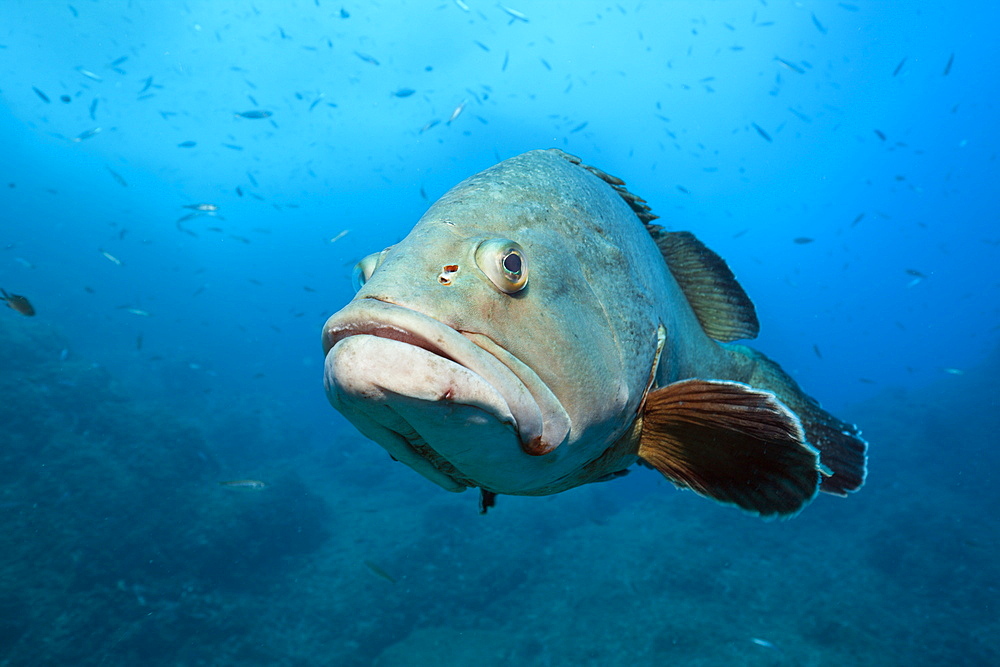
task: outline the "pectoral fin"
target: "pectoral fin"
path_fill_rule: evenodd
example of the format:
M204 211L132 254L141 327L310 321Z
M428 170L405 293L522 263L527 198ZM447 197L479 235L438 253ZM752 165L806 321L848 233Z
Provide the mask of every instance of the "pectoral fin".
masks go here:
M794 514L816 495L820 481L817 451L807 444L798 418L771 393L734 382L691 379L674 383L649 393L643 409L639 456L676 484L723 503L730 503L763 516Z

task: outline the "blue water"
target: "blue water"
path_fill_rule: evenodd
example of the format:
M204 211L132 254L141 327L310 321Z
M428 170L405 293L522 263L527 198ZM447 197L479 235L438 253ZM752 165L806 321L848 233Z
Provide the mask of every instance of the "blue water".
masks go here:
M998 147L997 7L990 3L896 2L528 2L400 2L38 2L5 0L0 15L0 288L30 298L37 316L0 311L0 664L291 665L878 665L1000 665L997 618L1000 537L995 513L998 415L994 378L1000 370ZM674 489L651 470L546 498L503 498L487 517L477 516L474 493L449 495L392 460L329 407L323 392L320 326L352 297L350 273L355 261L402 238L431 202L460 180L509 156L555 146L627 181L671 230L689 230L726 259L757 306L762 328L755 346L780 362L825 407L860 426L871 443L869 482L849 499L822 497L792 521L768 523ZM224 488L217 481L264 479L264 490ZM218 212L178 222L198 202L218 205Z

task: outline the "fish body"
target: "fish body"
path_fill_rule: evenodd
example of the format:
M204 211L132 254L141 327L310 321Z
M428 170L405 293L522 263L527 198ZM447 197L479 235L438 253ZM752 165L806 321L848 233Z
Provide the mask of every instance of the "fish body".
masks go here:
M455 107L450 116L447 122L449 124L458 118L461 114L466 106L468 100L463 100L460 104Z
M268 487L267 483L260 480L252 479L239 479L239 480L220 481L218 485L230 488L238 488L252 490L260 490Z
M237 116L247 119L266 119L272 117L272 112L264 110L250 110L242 112L236 112Z
M19 313L26 316L33 316L37 313L34 308L27 298L21 295L11 294L0 288L0 301L5 302L7 306Z
M103 80L100 76L92 72L81 67L77 67L76 70L82 75L92 80L99 82Z
M214 204L208 203L196 203L198 204L185 205L182 207L196 211L203 212L214 212L219 210L219 206Z
M72 139L73 142L80 142L92 137L98 134L102 131L102 127L96 127L85 131L80 134Z
M624 189L624 182L553 148L513 157L462 182L433 204L403 241L361 260L356 270L357 297L324 325L325 385L330 403L395 458L451 492L478 486L487 508L496 494L546 495L615 476L639 461L655 468L679 486L764 516L795 514L821 489L841 496L860 487L865 475L865 445L856 429L820 409L772 360L732 341L756 336L758 326L753 306L723 261L688 233L663 231L644 202Z

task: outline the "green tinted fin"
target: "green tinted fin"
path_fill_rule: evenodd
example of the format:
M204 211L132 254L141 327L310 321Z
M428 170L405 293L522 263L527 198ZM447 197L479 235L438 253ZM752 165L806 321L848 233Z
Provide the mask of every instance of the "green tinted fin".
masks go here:
M762 516L789 515L796 513L815 496L820 481L817 452L806 443L799 420L770 393L734 382L691 379L670 384L649 394L643 407L639 457L676 484L723 503L730 503Z
M739 378L754 387L772 392L790 409L798 416L809 444L819 450L823 473L820 490L827 493L842 496L859 489L864 483L867 471L867 443L856 426L844 422L822 409L817 401L806 394L798 385L778 364L759 352L743 345L732 345L727 348L743 360L743 364L749 363L748 370Z
M668 232L652 224L650 230L671 272L684 293L702 327L711 338L724 342L755 338L760 330L754 306L724 260L688 232Z

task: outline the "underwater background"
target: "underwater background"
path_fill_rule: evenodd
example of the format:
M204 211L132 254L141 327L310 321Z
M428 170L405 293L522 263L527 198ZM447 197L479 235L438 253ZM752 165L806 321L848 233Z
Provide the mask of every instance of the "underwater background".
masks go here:
M647 2L224 0L43 2L3 0L0 14L0 288L31 300L35 317L0 307L0 665L933 665L1000 665L999 418L995 378L1000 374L1000 247L997 4L982 2ZM360 258L402 239L430 203L466 176L528 149L558 147L626 181L671 230L689 230L726 259L757 306L762 333L755 343L833 413L860 426L870 444L868 484L850 498L820 497L791 521L767 522L679 490L650 469L541 499L503 496L487 516L478 516L475 493L449 494L389 458L330 407L323 392L320 327L352 297L351 269ZM262 480L266 488L226 487L220 481Z

